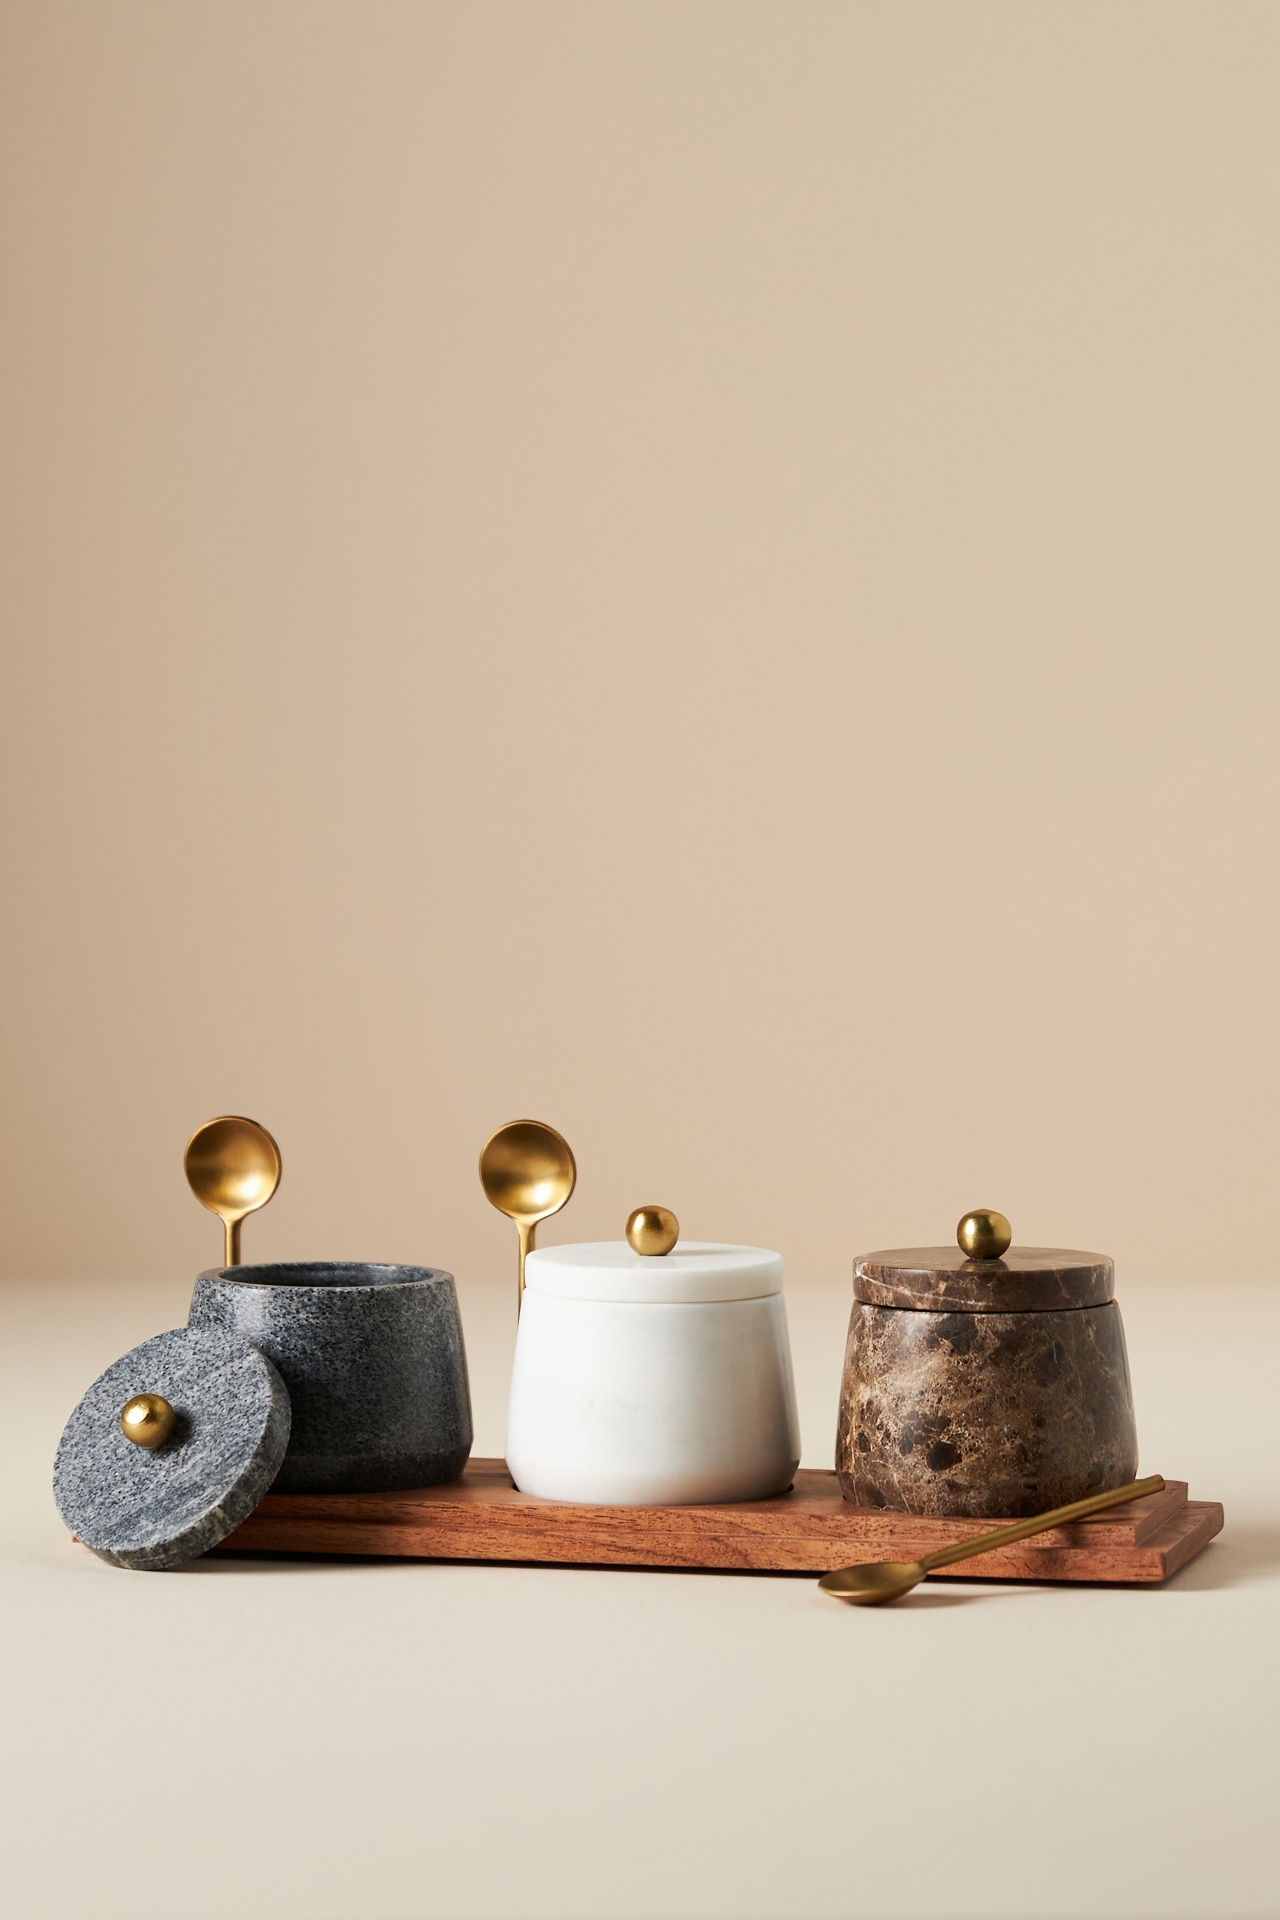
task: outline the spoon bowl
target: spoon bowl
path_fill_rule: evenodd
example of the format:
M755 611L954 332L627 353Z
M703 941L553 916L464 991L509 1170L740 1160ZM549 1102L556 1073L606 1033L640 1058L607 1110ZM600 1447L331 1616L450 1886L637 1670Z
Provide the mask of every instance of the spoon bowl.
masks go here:
M226 1267L240 1263L240 1227L244 1217L266 1205L278 1187L283 1165L276 1140L259 1124L242 1116L220 1116L200 1127L188 1143L183 1160L188 1183L200 1203L224 1220Z
M519 1298L523 1296L525 1257L533 1245L536 1224L560 1210L571 1197L576 1181L576 1162L567 1142L554 1128L532 1120L517 1120L500 1127L487 1140L480 1155L479 1168L482 1187L492 1206L516 1222L519 1236Z
M820 1590L843 1601L858 1605L876 1605L896 1600L914 1588L925 1577L926 1569L919 1561L907 1562L891 1561L848 1566L826 1573L818 1582Z

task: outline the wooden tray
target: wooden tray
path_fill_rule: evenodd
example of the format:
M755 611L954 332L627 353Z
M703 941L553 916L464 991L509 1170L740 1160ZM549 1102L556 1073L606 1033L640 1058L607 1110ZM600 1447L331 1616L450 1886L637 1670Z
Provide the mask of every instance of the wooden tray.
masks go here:
M516 1490L502 1460L473 1458L459 1482L427 1489L354 1495L267 1495L249 1519L222 1543L222 1550L600 1566L809 1573L862 1561L917 1557L940 1545L1001 1525L1000 1521L930 1519L855 1507L843 1500L834 1472L801 1469L790 1492L762 1501L699 1507L601 1507L547 1501ZM1170 1482L1162 1493L939 1571L938 1577L1152 1584L1162 1581L1201 1550L1224 1525L1221 1504L1188 1501L1186 1483Z

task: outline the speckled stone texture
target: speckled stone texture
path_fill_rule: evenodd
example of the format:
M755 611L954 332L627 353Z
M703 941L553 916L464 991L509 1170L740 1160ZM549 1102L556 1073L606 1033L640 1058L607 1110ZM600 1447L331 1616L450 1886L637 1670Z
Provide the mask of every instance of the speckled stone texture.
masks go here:
M288 1452L273 1489L277 1493L358 1492L428 1486L458 1479L471 1451L472 1426L466 1358L453 1278L443 1271L416 1267L350 1263L307 1263L239 1267L202 1273L194 1285L190 1324L233 1328L270 1357L287 1383L292 1404L292 1430Z
M915 1514L974 1517L1022 1517L1128 1482L1137 1474L1137 1447L1122 1321L1116 1303L1056 1312L935 1312L893 1309L855 1301L849 1326L837 1437L836 1466L844 1496L856 1504Z
M246 1519L274 1481L290 1436L289 1395L275 1367L246 1340L226 1330L182 1328L156 1336L116 1361L86 1392L65 1427L54 1465L54 1494L63 1518L74 1534L104 1560L138 1571L173 1568L218 1544ZM130 1399L144 1391L163 1395L179 1416L175 1432L164 1446L148 1451L127 1439L120 1426L120 1412Z

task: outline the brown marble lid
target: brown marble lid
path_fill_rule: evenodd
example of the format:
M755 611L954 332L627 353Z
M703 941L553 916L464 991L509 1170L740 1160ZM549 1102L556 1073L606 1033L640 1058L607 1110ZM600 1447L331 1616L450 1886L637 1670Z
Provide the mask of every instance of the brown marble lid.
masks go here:
M956 1246L878 1251L854 1259L854 1301L876 1306L938 1312L1039 1312L1090 1307L1107 1303L1114 1297L1114 1264L1108 1257L1086 1252L1013 1246L999 1259L973 1260Z

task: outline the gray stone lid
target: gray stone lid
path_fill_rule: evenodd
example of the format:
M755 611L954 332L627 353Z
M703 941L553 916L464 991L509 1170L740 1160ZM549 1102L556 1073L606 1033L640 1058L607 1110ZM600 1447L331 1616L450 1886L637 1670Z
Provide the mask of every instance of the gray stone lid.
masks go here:
M955 1246L888 1250L860 1255L853 1264L854 1301L875 1306L937 1312L1043 1312L1103 1305L1114 1297L1114 1265L1108 1257L1088 1252L1011 1246L1001 1258L976 1260Z
M143 1571L169 1569L214 1547L247 1518L274 1480L285 1454L291 1427L288 1391L275 1366L242 1336L220 1329L186 1327L158 1335L117 1360L86 1392L67 1423L54 1461L54 1495L65 1522L80 1541L109 1563ZM121 1429L120 1415L128 1400L144 1392L161 1395L179 1415L174 1433L153 1451L134 1444Z

